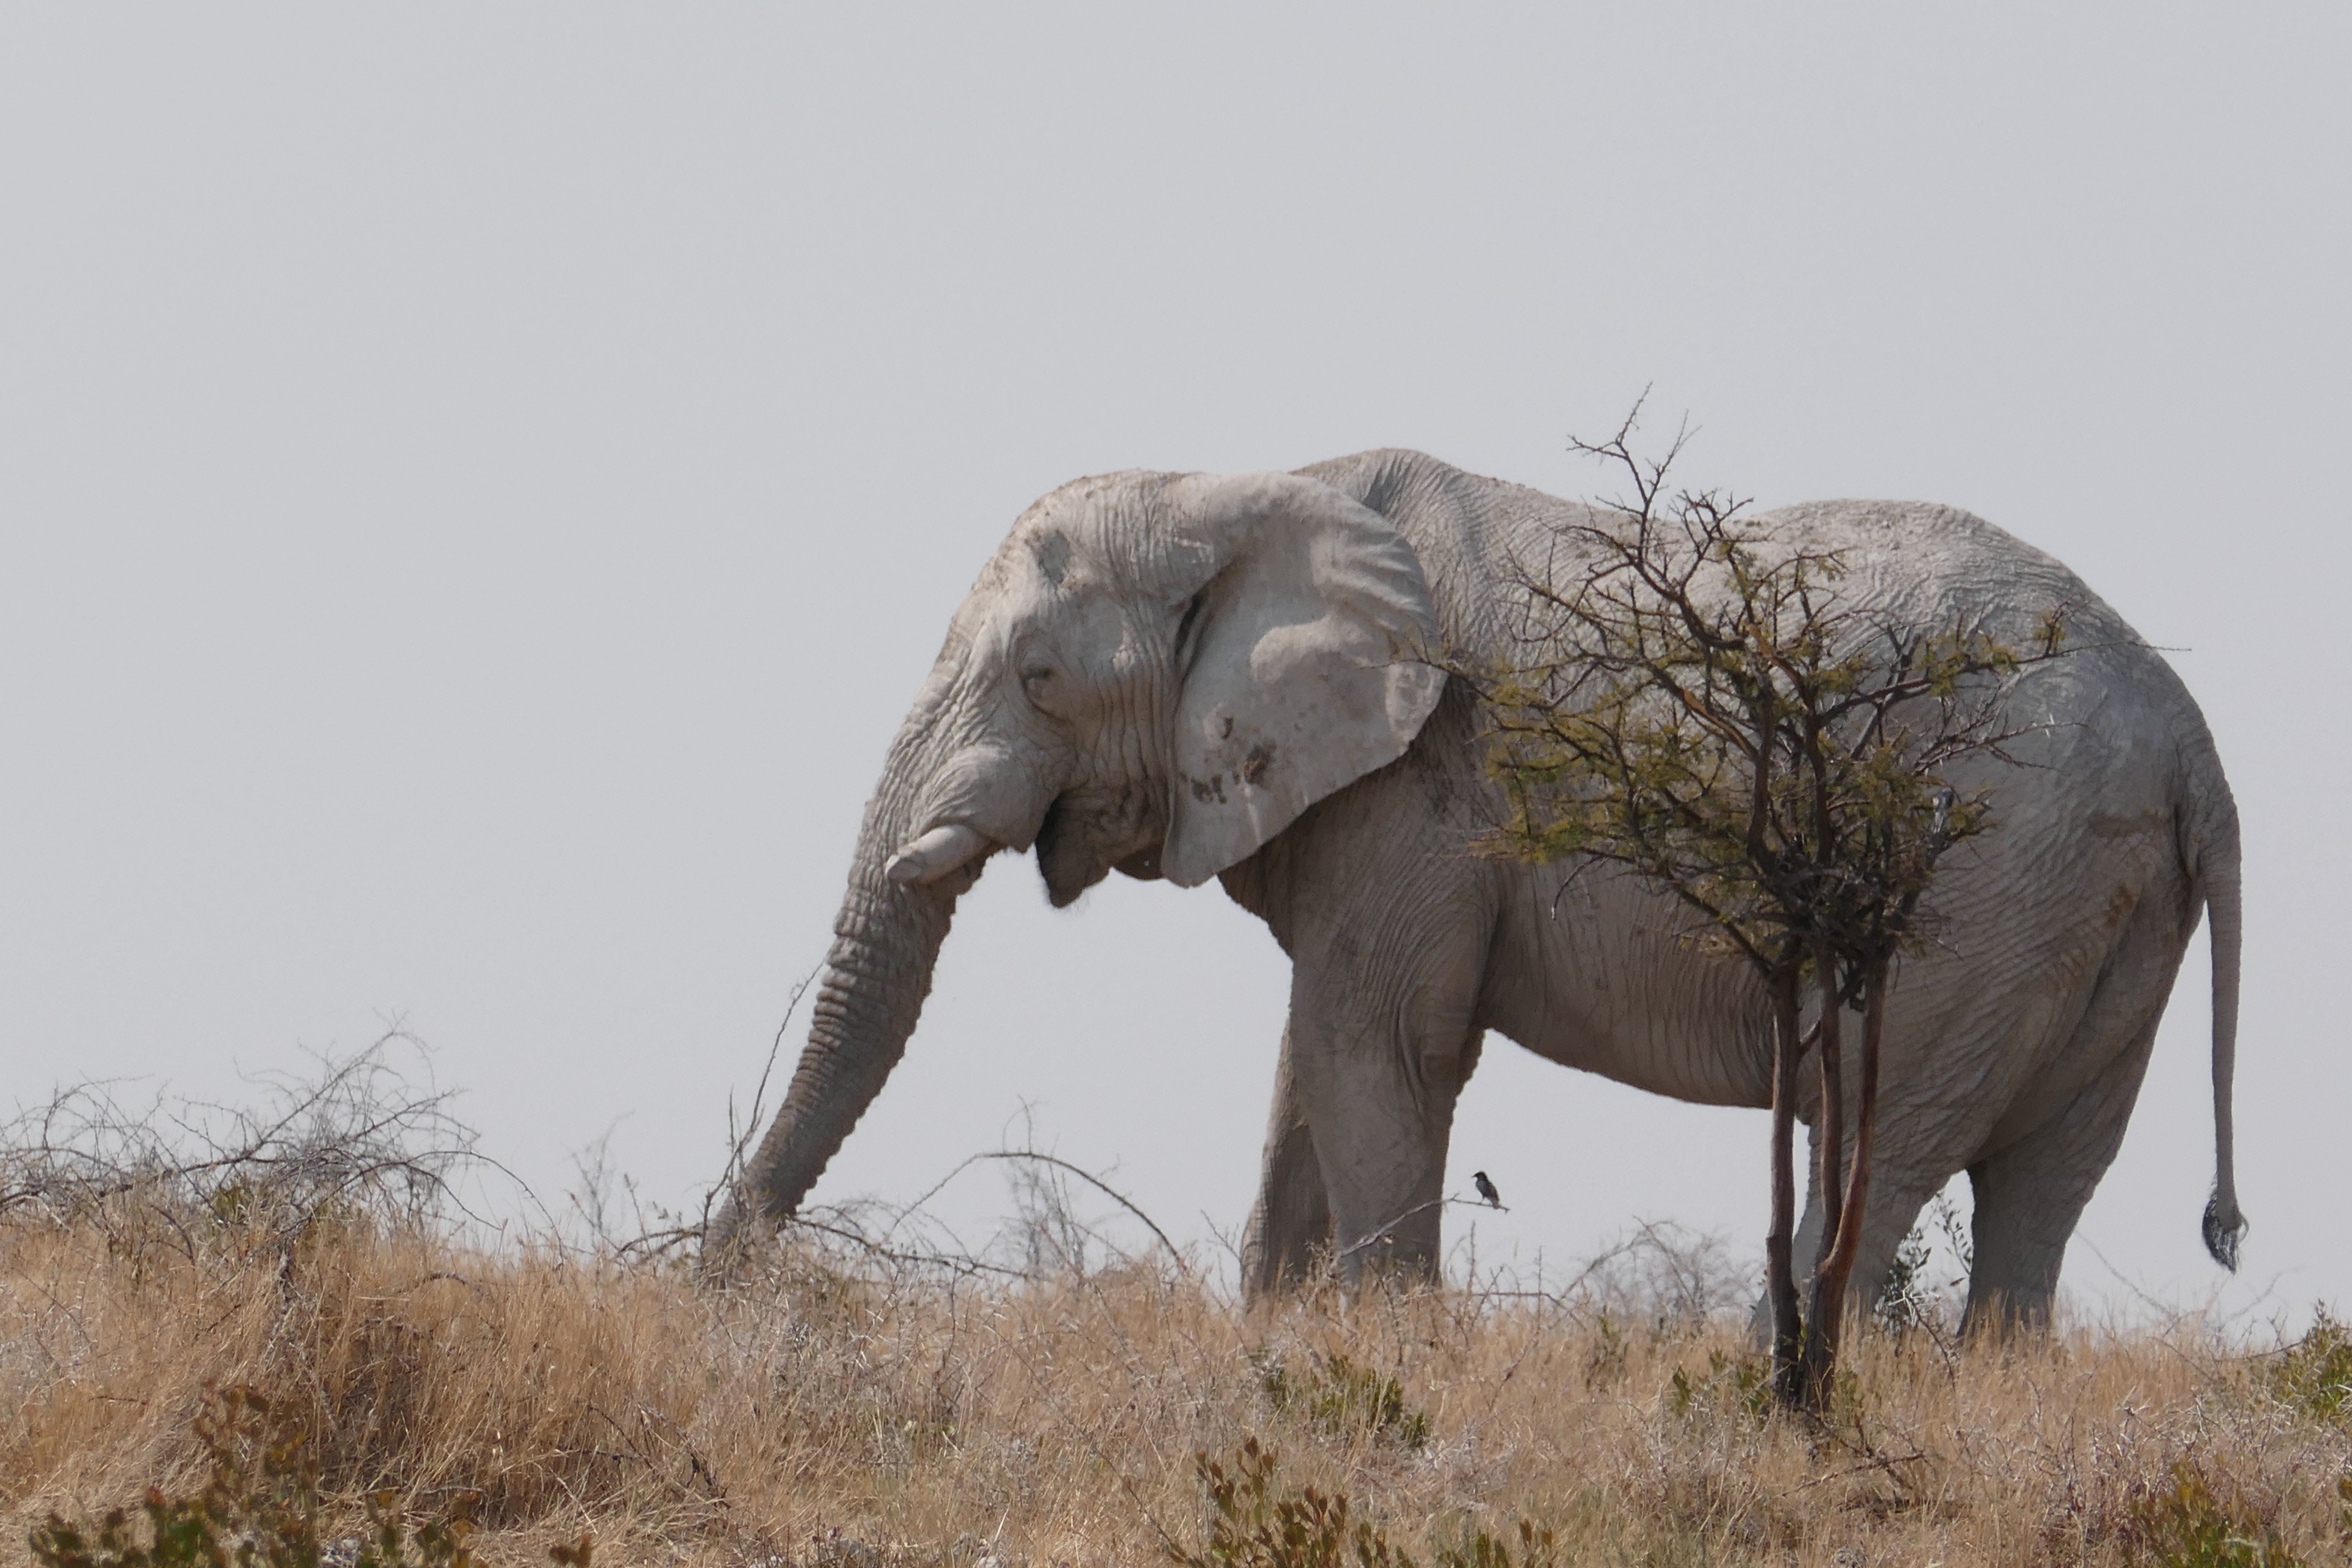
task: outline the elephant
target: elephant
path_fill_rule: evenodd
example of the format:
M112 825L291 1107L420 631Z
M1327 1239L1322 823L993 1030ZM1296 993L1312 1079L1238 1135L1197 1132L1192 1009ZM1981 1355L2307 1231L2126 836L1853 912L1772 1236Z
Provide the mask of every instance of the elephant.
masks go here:
M1508 656L1529 560L1559 559L1611 514L1402 450L1375 450L1281 474L1122 472L1075 480L1031 505L981 573L889 751L862 824L806 1043L782 1105L706 1238L721 1248L792 1215L902 1057L958 899L999 851L1034 852L1051 903L1065 907L1113 870L1192 888L1213 879L1268 926L1293 965L1259 1190L1242 1248L1245 1289L1262 1296L1334 1259L1350 1284L1370 1266L1427 1275L1438 1266L1444 1173L1454 1105L1492 1030L1554 1061L1692 1102L1761 1108L1771 1097L1771 1016L1753 972L1688 941L1669 899L1625 874L1476 853L1502 803L1466 668ZM1888 1000L1875 1169L1855 1289L1882 1279L1924 1203L1963 1170L1974 1190L1970 1322L2046 1321L2068 1237L2122 1139L2175 973L2202 914L2210 915L2217 1180L2204 1222L2209 1249L2231 1267L2243 1222L2234 1188L2231 1107L2240 956L2240 841L2235 806L2202 714L2173 670L2061 563L1967 512L1922 503L1844 500L1796 505L1753 519L1768 540L1843 555L1846 591L1916 625L1965 611L2021 646L2053 606L2065 606L2074 653L2024 671L2009 700L2032 721L1993 784L1998 827L1956 850L1935 884L1939 939L1904 960ZM1796 1256L1811 1258L1822 1217L1819 1191L1809 1194Z

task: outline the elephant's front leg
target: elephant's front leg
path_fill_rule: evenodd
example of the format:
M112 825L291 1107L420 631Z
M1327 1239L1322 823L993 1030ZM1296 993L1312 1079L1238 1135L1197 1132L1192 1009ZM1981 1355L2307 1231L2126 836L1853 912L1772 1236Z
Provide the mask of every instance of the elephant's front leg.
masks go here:
M1442 1190L1457 1096L1475 1062L1481 1033L1473 1022L1480 965L1475 954L1450 951L1473 944L1459 931L1436 934L1402 952L1347 942L1319 965L1302 953L1297 964L1288 1043L1293 1091L1299 1100L1331 1217L1333 1257L1342 1284L1354 1285L1366 1267L1424 1278L1435 1277L1441 1262Z
M1299 1090L1289 1031L1285 1030L1266 1136L1260 1190L1244 1235L1242 1256L1244 1291L1255 1300L1308 1279L1328 1259L1331 1249L1332 1215L1304 1100Z

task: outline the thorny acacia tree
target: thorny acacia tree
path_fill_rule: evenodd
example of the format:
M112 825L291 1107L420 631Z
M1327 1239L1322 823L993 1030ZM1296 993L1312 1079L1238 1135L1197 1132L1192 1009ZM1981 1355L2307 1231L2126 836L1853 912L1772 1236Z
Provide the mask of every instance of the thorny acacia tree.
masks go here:
M1486 848L1534 862L1580 855L1623 867L1696 916L1684 934L1743 958L1765 983L1773 1019L1771 1219L1766 1251L1777 1392L1785 1404L1819 1408L1832 1387L1843 1312L1868 1198L1886 994L1898 954L1928 936L1923 899L1947 850L1993 826L1991 791L1981 783L1958 788L1946 776L1964 758L2009 758L2008 699L2021 670L2063 653L2065 605L2052 605L2022 647L2000 639L1980 613L1956 608L1924 626L1845 587L1851 563L1842 552L1778 545L1726 495L1667 490L1682 437L1655 462L1630 449L1638 407L1609 442L1574 445L1629 477L1633 494L1562 538L1554 570L1521 572L1529 608L1518 667L1473 675L1488 710L1492 764L1511 805ZM1819 1186L1826 1218L1807 1307L1801 1314L1792 1257L1795 1199L1792 1141L1801 1057L1819 1045ZM1849 1170L1843 1014L1861 1016Z

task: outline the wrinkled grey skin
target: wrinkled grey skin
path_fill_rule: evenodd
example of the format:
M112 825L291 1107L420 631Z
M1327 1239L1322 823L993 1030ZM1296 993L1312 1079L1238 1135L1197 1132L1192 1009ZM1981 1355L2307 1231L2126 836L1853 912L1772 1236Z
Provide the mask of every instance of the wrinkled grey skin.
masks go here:
M979 578L888 756L863 826L808 1041L784 1101L713 1238L792 1214L900 1058L958 898L997 849L1034 849L1052 902L1065 906L1112 869L1193 886L1213 877L1270 927L1295 966L1259 1197L1244 1248L1247 1287L1264 1293L1333 1247L1349 1279L1368 1261L1426 1271L1439 1258L1441 1186L1455 1100L1492 1029L1555 1061L1697 1103L1769 1103L1769 1020L1749 973L1677 939L1681 917L1621 875L1481 859L1469 846L1497 812L1467 691L1430 661L1507 658L1515 563L1563 562L1558 530L1599 513L1407 452L1383 450L1276 476L1121 474L1076 481L1032 506ZM1998 827L1949 858L1935 891L1942 945L1905 961L1890 1003L1878 1163L1856 1281L1878 1281L1924 1201L1963 1169L1975 1186L1973 1318L2046 1316L2068 1236L2121 1140L2174 974L2202 910L2211 910L2218 1180L2208 1239L2223 1256L2242 1228L2231 1179L2230 1098L2239 958L2239 840L2234 807L2201 715L2169 668L2062 565L1970 515L1918 503L1823 502L1759 518L1777 540L1847 552L1850 591L1923 619L1973 606L2021 643L2053 605L2068 605L2074 654L2023 676L2011 717L2043 725L1993 777ZM1815 1194L1798 1246L1809 1260L1821 1216Z

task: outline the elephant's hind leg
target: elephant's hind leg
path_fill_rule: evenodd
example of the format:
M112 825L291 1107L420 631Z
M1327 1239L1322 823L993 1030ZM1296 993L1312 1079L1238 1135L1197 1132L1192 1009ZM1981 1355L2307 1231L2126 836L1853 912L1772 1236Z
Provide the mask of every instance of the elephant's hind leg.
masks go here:
M1286 1028L1272 1102L1259 1194L1249 1220L1242 1249L1244 1288L1254 1300L1303 1281L1330 1260L1332 1215L1295 1067L1290 1032Z
M1967 1317L1969 1329L2047 1322L2064 1253L2085 1205L2119 1148L2152 1052L2162 1010L2196 918L2180 889L2158 889L2146 897L2129 919L2055 1072L2075 1063L2099 1064L2055 1111L2022 1135L2002 1142L1968 1165L1976 1204L1972 1226L1975 1255ZM2033 1105L2034 1089L2020 1103Z
M2159 1019L2151 1016L2128 1049L2080 1090L2060 1113L2021 1139L1968 1167L1974 1197L1972 1237L1975 1254L1965 1323L1970 1331L1995 1322L2004 1327L2047 1324L2065 1251L2083 1211L2122 1141L2149 1058Z

